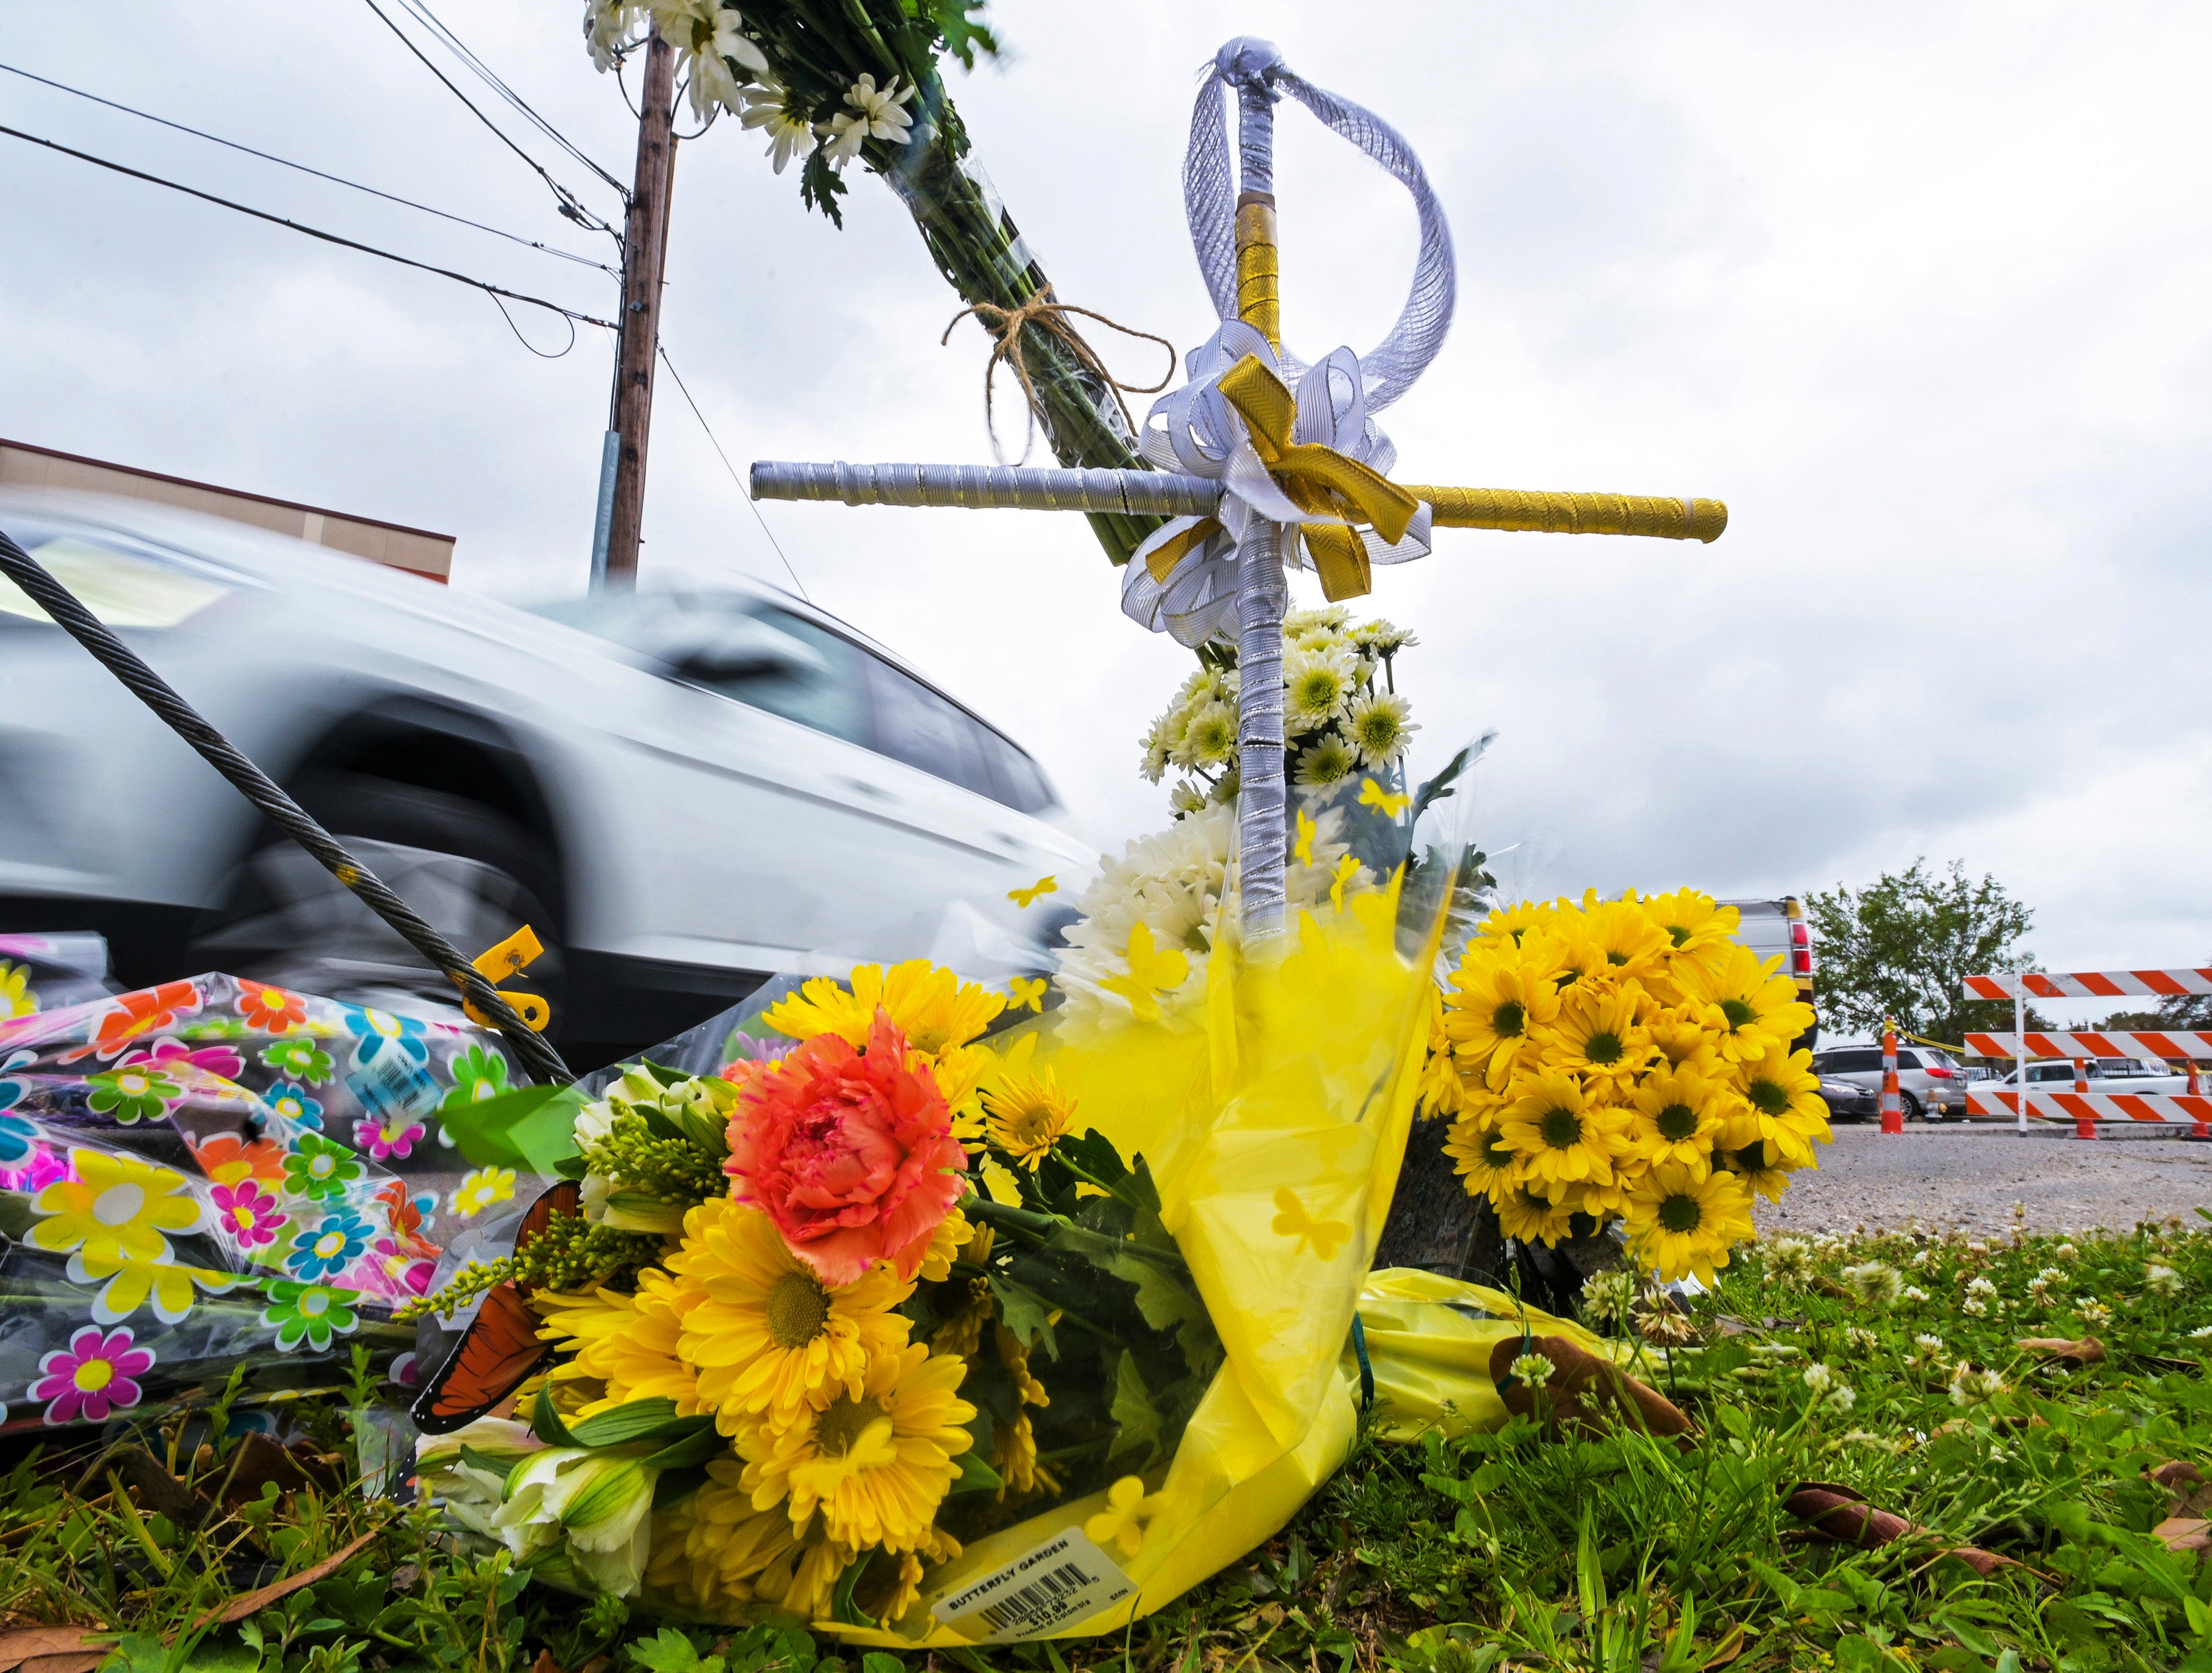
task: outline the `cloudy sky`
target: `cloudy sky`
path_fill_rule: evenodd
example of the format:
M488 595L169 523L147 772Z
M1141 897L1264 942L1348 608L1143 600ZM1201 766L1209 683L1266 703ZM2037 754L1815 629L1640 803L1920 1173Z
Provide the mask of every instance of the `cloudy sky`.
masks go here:
M1732 521L1715 546L1444 532L1428 561L1380 575L1374 606L1422 636L1401 670L1423 727L1416 772L1485 727L1502 733L1479 785L1481 832L1525 891L1677 885L1753 896L1865 882L1921 855L1992 872L2036 909L2035 950L2052 969L2197 962L2212 952L2212 630L2205 462L2212 237L2203 183L2212 13L2176 6L1375 3L1348 32L1341 5L998 2L1005 60L951 85L984 163L1063 296L1189 346L1212 326L1182 225L1178 168L1198 68L1229 35L1264 29L1305 76L1384 113L1419 149L1452 221L1462 272L1457 325L1426 380L1385 417L1407 480L1720 496ZM0 138L0 435L458 534L457 586L524 599L583 587L611 351L588 330L563 359L534 358L481 295ZM664 340L730 457L985 459L979 332L937 342L956 306L888 190L856 178L842 233L806 212L749 136L726 122L679 153ZM1135 777L1136 739L1189 664L1118 614L1115 576L1075 518L767 506L766 525L812 599L895 647L1036 751L1102 845L1161 822L1164 794ZM163 5L118 32L16 0L0 7L0 60L584 254L607 254L359 3ZM603 276L0 76L0 122L600 314L614 305ZM1278 145L1288 338L1304 355L1375 343L1405 294L1413 222L1402 193L1290 106ZM628 179L635 129L612 79L592 72L569 3L443 0L444 19L609 174ZM649 581L786 571L695 417L664 377L655 417L644 563ZM500 111L553 173L612 218L614 193ZM557 350L566 329L520 313L526 338Z

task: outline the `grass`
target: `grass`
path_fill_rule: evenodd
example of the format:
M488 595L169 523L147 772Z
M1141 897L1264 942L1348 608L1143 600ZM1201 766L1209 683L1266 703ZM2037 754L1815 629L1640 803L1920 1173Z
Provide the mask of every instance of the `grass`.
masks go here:
M2176 1458L2212 1471L2211 1336L2212 1235L2169 1224L2112 1238L1973 1242L1883 1236L1750 1251L1686 1320L1698 1341L1646 1360L1647 1376L1697 1418L1701 1441L1683 1450L1635 1433L1575 1439L1521 1420L1502 1433L1392 1445L1370 1432L1289 1530L1123 1637L1004 1648L960 1658L966 1664L1064 1673L1120 1665L1133 1673L1485 1673L1518 1666L1671 1673L1702 1669L2212 1670L2212 1565L2153 1536L2172 1506L2146 1472ZM37 1622L120 1632L106 1673L380 1673L383 1669L520 1673L901 1673L899 1658L842 1649L792 1629L686 1629L532 1585L501 1555L470 1560L447 1551L431 1518L297 1479L196 1512L134 1487L129 1470L84 1447L25 1456L0 1482L0 1633ZM1917 1528L1879 1549L1822 1542L1784 1508L1784 1494L1802 1481L1841 1482ZM216 1500L238 1460L214 1413L173 1418L148 1449L190 1489ZM333 1469L349 1469L360 1386L301 1402L295 1412ZM368 1534L356 1557L233 1625L203 1624L227 1600L326 1560ZM2084 1366L2014 1346L2020 1338L2099 1337L2106 1357ZM1945 1549L1966 1544L2015 1559L1986 1580Z

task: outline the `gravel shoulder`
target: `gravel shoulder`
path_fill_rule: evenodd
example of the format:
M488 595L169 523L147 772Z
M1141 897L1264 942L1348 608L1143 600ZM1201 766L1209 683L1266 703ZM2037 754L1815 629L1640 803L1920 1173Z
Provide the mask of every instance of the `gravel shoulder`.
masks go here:
M1779 1205L1758 1201L1753 1216L1761 1233L1848 1233L1857 1228L2010 1233L2015 1202L2024 1204L2030 1233L2069 1234L2100 1227L2118 1230L2178 1214L2201 1228L2193 1209L2212 1209L2212 1144L2127 1135L2092 1142L2073 1140L2069 1129L2037 1127L2024 1136L2008 1125L1909 1125L1904 1135L1886 1136L1869 1122L1834 1126L1834 1144L1820 1149L1818 1169L1796 1173Z

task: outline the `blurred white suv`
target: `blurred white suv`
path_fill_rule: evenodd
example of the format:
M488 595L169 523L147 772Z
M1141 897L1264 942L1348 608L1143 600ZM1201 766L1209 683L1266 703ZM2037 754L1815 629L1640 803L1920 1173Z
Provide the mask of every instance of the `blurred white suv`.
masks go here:
M772 971L827 971L857 959L935 956L981 976L1034 965L1054 915L1017 910L1006 891L1093 864L1094 852L1063 830L1049 781L1024 750L846 624L775 588L737 581L714 592L610 593L526 611L255 528L128 500L24 490L0 492L0 527L42 560L210 720L466 952L488 946L527 920L549 949L519 985L550 998L564 1049L580 1067L668 1037L724 1007ZM95 928L107 934L118 976L133 984L216 968L337 995L449 1003L451 991L15 588L0 580L0 932Z

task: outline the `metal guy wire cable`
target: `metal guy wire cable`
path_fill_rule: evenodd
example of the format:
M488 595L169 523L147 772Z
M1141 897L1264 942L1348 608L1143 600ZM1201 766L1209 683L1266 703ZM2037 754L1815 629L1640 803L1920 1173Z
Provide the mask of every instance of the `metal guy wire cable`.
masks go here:
M572 310L562 305L322 230L137 169L2 125L0 135L15 137L135 179L162 186L334 245L368 253L397 264L453 280L493 295L544 308L576 322L617 329L613 322Z
M223 736L8 534L0 531L0 569L258 809L441 972L447 975L495 1026L532 1075L541 1081L567 1086L576 1078L556 1050L526 1024L481 972Z
M356 181L191 126L6 64L0 64L0 70L236 151L493 235L619 277L617 270L591 259Z
M672 361L663 345L658 346L660 358L732 478L740 490L763 531L793 581L801 597L811 603L811 595L760 511L754 496L749 491L744 479L739 476Z

